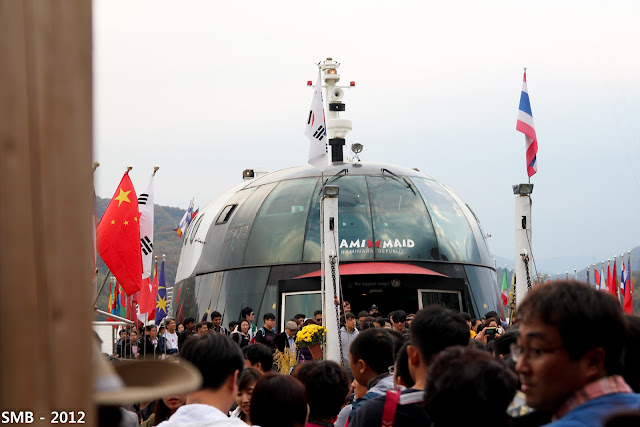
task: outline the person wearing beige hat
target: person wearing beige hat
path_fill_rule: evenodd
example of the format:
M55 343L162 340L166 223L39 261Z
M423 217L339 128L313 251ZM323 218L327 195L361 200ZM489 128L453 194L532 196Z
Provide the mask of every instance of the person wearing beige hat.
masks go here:
M122 405L151 400L174 394L186 393L198 389L203 381L199 371L189 363L184 361L177 363L158 360L150 360L138 361L117 359L114 363L110 363L105 355L101 353L96 343L93 354L94 389L93 399L98 407L98 426L117 426L138 425L137 415L121 408Z

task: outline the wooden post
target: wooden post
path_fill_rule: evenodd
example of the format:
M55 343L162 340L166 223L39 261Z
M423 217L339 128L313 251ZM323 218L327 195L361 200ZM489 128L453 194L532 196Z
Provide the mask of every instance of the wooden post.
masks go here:
M0 340L4 345L0 354L0 399L3 411L32 410L35 425L50 425L52 411L85 411L85 424L93 425L91 342L93 335L91 328L92 276L92 35L91 2L78 0L0 0L0 231L3 235L0 239Z

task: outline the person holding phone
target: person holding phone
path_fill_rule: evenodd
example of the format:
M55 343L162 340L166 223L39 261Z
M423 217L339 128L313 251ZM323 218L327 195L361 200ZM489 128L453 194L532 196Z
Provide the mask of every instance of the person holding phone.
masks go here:
M497 320L491 319L488 323L486 327L481 330L474 338L481 341L486 345L490 342L500 337L504 334L504 329L498 325Z

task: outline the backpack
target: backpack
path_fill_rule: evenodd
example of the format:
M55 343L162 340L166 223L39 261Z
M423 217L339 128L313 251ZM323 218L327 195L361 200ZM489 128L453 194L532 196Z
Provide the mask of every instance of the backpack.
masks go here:
M397 408L398 405L411 404L418 403L424 400L423 393L413 393L402 395L400 390L387 390L386 395L381 424L381 427L393 427Z
M264 339L265 335L266 337L266 333L264 327L261 327L257 329L256 334L251 338L250 343L251 344L255 344L256 342L256 336L258 331L261 331Z

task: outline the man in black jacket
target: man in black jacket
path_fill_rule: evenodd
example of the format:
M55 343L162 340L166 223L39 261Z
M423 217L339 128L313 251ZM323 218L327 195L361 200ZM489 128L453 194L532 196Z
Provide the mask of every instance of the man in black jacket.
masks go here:
M180 332L177 332L178 336L178 349L180 349L185 341L190 336L195 335L195 319L192 317L188 317L183 321L184 331Z
M298 330L296 321L291 320L286 323L285 327L285 331L275 336L274 340L274 344L277 350L283 353L285 348L289 348L296 352L296 346L295 342L296 336Z

